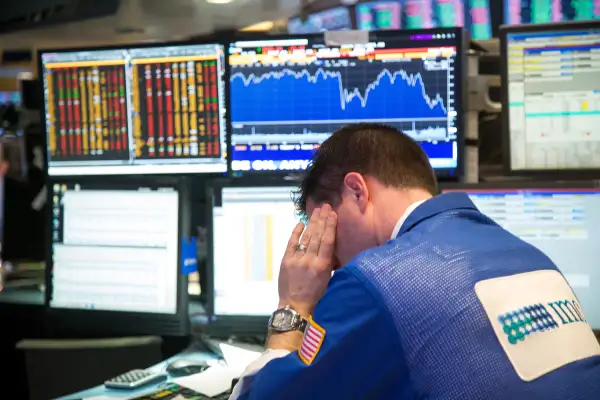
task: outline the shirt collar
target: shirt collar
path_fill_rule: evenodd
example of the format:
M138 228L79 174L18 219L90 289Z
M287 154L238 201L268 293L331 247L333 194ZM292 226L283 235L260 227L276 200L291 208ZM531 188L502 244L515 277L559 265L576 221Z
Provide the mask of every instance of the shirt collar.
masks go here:
M426 201L427 200L422 200L413 203L407 207L407 208L396 224L392 233L391 238L391 239L395 239L399 232L402 227L402 226L411 213L420 205Z

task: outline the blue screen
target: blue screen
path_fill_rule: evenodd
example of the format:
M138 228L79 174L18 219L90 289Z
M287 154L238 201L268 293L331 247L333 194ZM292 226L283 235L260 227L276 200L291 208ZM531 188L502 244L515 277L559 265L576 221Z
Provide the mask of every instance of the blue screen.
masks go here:
M367 45L347 46L343 48L322 45L322 37L296 38L287 40L233 43L230 47L229 61L231 66L230 85L232 130L232 171L289 171L305 169L315 150L333 132L350 123L367 122L379 122L394 126L419 142L428 154L434 168L453 172L458 166L457 144L460 86L457 76L457 53L458 35L454 33L435 34L428 31L424 34L412 33L394 33Z

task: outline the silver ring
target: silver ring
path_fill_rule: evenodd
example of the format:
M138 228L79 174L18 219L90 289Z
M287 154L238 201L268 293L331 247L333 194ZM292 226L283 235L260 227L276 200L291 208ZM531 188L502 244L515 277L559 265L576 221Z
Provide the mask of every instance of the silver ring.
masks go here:
M297 251L302 252L306 252L307 248L308 247L302 244L298 244L296 250Z

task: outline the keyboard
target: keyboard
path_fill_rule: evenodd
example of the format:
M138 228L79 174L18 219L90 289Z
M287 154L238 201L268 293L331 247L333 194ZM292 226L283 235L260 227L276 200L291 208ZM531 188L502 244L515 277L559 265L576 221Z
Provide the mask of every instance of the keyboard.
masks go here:
M131 400L172 400L179 396L187 400L227 400L231 394L231 390L213 397L208 397L193 390L174 383L168 383L156 391L133 399Z
M166 379L166 374L151 372L145 370L135 369L137 370L132 370L117 376L108 380L104 383L105 387L113 389L135 389L147 384Z

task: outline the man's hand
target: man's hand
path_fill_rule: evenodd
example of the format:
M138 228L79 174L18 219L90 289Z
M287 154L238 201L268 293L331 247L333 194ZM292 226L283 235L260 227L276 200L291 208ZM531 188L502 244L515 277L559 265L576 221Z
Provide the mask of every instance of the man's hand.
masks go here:
M296 226L290 238L281 264L279 278L279 308L289 305L306 318L312 313L317 302L322 296L326 289L333 270L333 263L337 217L330 205L326 204L314 210L307 227L303 235L304 224L300 223Z
M317 303L324 293L332 274L334 263L334 252L337 217L329 205L326 204L314 210L308 225L303 235L304 224L300 223L296 226L290 238L281 264L279 278L279 308L290 306L305 318L309 318ZM291 351L298 350L302 343L302 332L292 331L279 334L271 334L268 340L267 347L271 349L283 349Z

